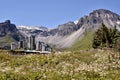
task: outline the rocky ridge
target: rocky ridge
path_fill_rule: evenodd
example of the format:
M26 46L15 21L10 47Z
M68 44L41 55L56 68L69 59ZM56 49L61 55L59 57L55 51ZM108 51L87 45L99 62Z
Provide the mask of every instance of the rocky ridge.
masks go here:
M68 48L72 46L75 42L83 38L85 32L90 31L92 31L98 29L101 25L103 23L110 28L114 28L112 27L117 26L117 29L120 30L120 15L117 14L108 10L102 9L97 9L99 10L95 10L88 15L89 16L85 16L74 22L72 21L70 21L64 24L58 25L58 27L53 29L50 29L50 30L46 28L44 30L43 26L42 29L35 29L37 28L31 29L33 28L29 29L28 29L25 27L20 29L20 27L17 29L27 35L34 34L37 36L37 40L39 40L52 45L53 46L57 48Z

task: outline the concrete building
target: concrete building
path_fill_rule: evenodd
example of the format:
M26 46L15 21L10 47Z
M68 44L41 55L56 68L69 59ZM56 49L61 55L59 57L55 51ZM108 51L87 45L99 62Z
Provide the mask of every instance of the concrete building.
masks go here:
M35 37L34 35L27 37L23 40L20 40L19 43L14 43L16 42L11 43L11 50L21 49L22 50L31 50L42 51L40 52L46 51L51 52L51 47L43 42L37 41L39 42L36 42ZM16 46L17 44L17 48Z
M25 47L25 43L22 39L19 43L19 49L24 49Z
M41 51L45 51L46 49L46 44L43 42L38 41L36 44L36 50Z
M28 37L26 42L28 43L28 49L33 50L37 49L36 48L35 37L36 36L30 35L32 36Z
M36 50L38 51L42 51L42 49L41 42L39 40L36 44Z
M42 42L41 47L42 45L42 51L45 51L46 49L46 44Z
M39 51L50 51L51 53L51 47L43 42L38 41L36 44L36 50Z
M25 50L29 49L29 43L28 45L29 41L29 37L25 37L24 44L24 48Z
M28 37L26 37L27 49L30 49L30 36Z
M47 51L51 52L52 50L52 48L48 45L46 43L45 50L46 51Z
M13 42L11 44L11 50L15 50L17 47L16 48L16 44L17 43Z

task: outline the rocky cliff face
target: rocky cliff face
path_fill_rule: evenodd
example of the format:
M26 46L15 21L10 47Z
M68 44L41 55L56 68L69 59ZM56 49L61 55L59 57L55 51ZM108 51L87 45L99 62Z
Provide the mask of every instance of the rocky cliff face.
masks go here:
M19 41L20 38L24 38L23 37L14 24L11 24L10 20L6 20L5 22L0 23L0 47L4 48L5 47L9 48L7 47L11 48L10 47L11 42L15 41L15 42Z
M118 22L120 21L120 15L119 15L108 10L102 9L98 9L100 10L95 10L92 12L87 16L82 17L78 22L77 26L78 24L78 27L85 26L87 28L92 27L93 28L97 28L103 23L107 26L111 28L115 27L113 26L118 26L119 27L117 23Z
M78 30L78 26L73 22L69 22L58 26L58 33L57 31L58 35L64 36L69 35L73 32Z
M71 22L73 21L64 24L58 25L58 27L54 29L48 30L50 29L43 30L45 29L39 29L41 30L36 29L32 29L29 31L28 29L24 29L24 30L18 28L21 32L29 34L32 34L30 33L34 34L34 32L37 37L37 40L39 40L52 45L57 48L67 48L72 46L75 42L83 38L85 32L90 31L92 31L98 29L101 25L103 23L110 28L113 28L115 25L120 31L120 15L119 15L108 10L102 9L98 9L100 10L95 10L92 12L87 16L85 16L81 18L76 22Z
M8 32L12 32L13 33L18 31L15 25L10 23L10 20L6 20L5 22L1 23L0 24L0 37L4 37Z

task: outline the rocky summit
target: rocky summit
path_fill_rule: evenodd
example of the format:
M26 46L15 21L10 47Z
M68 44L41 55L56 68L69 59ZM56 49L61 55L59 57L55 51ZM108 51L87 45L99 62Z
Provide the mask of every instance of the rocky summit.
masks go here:
M0 37L2 37L6 36L8 32L12 32L13 33L18 31L15 25L13 24L11 24L10 20L6 20L5 22L1 23L0 24Z

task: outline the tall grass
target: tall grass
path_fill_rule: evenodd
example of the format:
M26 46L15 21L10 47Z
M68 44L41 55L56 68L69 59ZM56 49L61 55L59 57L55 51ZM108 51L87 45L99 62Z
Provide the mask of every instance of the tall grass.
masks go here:
M47 55L31 54L25 55L17 55L19 56L14 55L10 55L9 52L1 52L0 55L0 80L73 80L110 80L108 79L119 80L120 78L120 59L116 57L113 57L112 54L119 54L118 52L114 52L109 50L87 50L89 51L84 50L82 51L69 52L64 52L61 54L57 53L53 54L52 53Z

